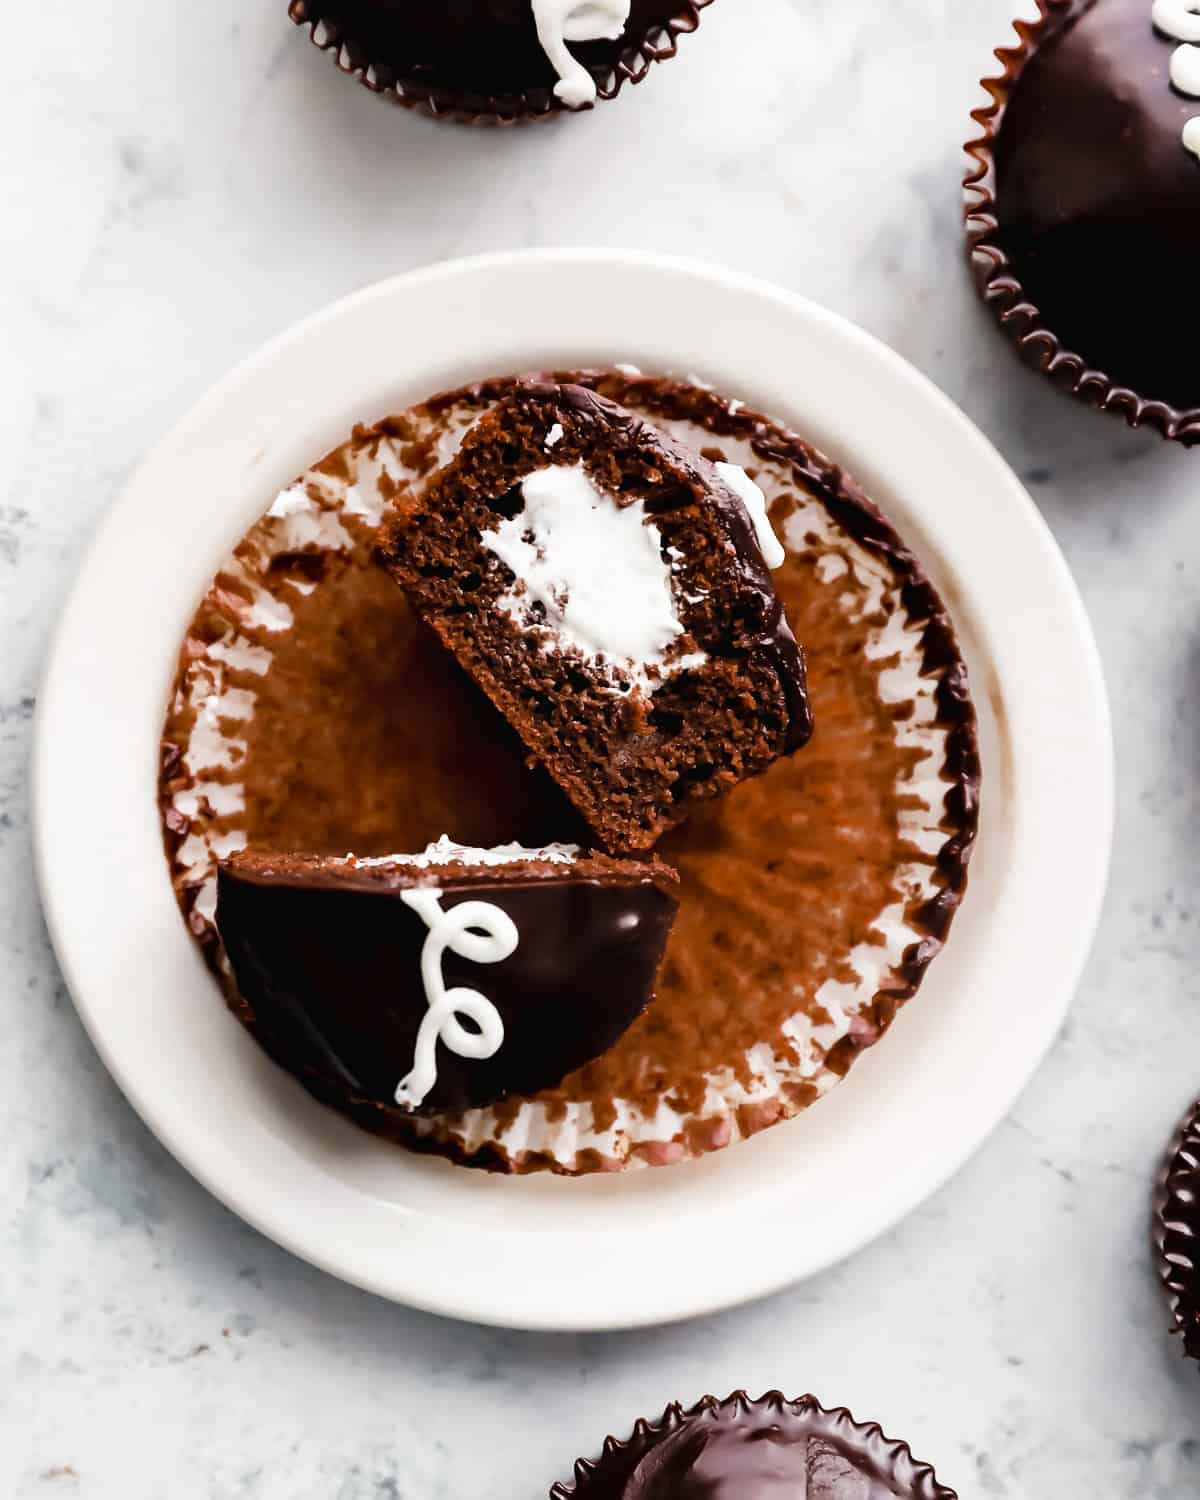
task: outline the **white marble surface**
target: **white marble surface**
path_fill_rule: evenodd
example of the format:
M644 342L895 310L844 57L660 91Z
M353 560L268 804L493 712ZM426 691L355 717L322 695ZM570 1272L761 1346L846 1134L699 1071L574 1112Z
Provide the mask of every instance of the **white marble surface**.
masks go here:
M957 183L975 82L1008 32L1009 0L720 0L680 58L613 106L559 127L483 135L409 119L347 82L286 23L284 0L40 2L14 10L0 64L0 861L0 1493L21 1500L72 1494L128 1500L381 1500L537 1496L605 1435L676 1396L778 1385L847 1404L909 1439L964 1496L1179 1500L1200 1486L1200 1377L1170 1347L1146 1251L1148 1183L1161 1145L1200 1079L1200 930L1196 898L1200 765L1200 460L1072 406L1020 369L981 317L960 268ZM1115 874L1098 946L1068 1031L1006 1126L950 1186L901 1228L836 1271L757 1306L678 1328L621 1336L551 1338L478 1331L381 1304L298 1263L236 1222L170 1160L124 1104L79 1027L48 946L31 880L25 764L47 635L90 534L141 452L229 365L308 310L393 271L469 251L554 243L626 245L710 256L811 294L881 335L960 401L1025 476L1075 568L1099 633L1116 712L1121 788Z

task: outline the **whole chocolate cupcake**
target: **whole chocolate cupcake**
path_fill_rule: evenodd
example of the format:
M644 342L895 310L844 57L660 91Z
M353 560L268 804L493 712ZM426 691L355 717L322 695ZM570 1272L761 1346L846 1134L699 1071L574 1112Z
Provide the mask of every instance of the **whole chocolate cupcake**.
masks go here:
M1088 403L1124 414L1133 426L1147 424L1186 444L1200 443L1200 44L1200 16L1186 0L1039 0L1040 20L1016 24L1021 44L999 52L1005 73L985 83L993 102L974 114L984 133L967 147L976 164L967 179L969 240L979 289L1026 360Z
M657 1422L639 1421L628 1441L608 1438L599 1459L578 1461L573 1484L559 1484L551 1491L551 1500L748 1500L901 1500L957 1500L954 1492L939 1483L930 1467L914 1459L907 1445L887 1438L877 1424L860 1424L844 1409L825 1410L812 1395L791 1402L775 1391L754 1401L740 1391L721 1403L708 1396L688 1411L674 1403Z
M613 99L625 82L640 82L652 62L674 56L678 35L696 30L700 11L712 0L291 0L290 15L296 24L309 27L316 46L334 53L340 66L374 91L435 116L484 123L508 123L591 106L598 98Z
M1182 1337L1184 1352L1193 1359L1200 1360L1200 1101L1196 1102L1178 1129L1169 1147L1156 1190L1154 1236L1160 1274L1173 1312L1176 1332Z

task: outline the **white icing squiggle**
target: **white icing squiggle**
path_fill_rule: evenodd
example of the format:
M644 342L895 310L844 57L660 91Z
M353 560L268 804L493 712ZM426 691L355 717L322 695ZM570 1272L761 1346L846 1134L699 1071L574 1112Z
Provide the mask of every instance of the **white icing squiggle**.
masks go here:
M419 1029L415 1047L413 1068L397 1087L394 1100L399 1107L411 1109L421 1105L437 1082L437 1046L439 1041L459 1057L482 1061L497 1054L504 1041L504 1024L494 1004L478 991L463 987L447 990L442 970L442 958L447 949L477 964L495 964L509 957L519 946L519 932L509 915L491 903L467 901L446 911L441 908L441 890L427 887L400 893L402 901L419 915L429 929L421 954L421 970L428 1009ZM469 1018L477 1028L474 1033L463 1028L458 1016Z
M754 528L758 544L768 568L773 570L782 566L786 560L787 553L774 531L769 516L766 500L762 489L752 480L741 466L725 462L717 462L714 467L726 484L743 502Z
M1172 56L1170 74L1172 83L1180 92L1195 97L1200 97L1200 46L1189 44L1183 44L1176 49Z
M1200 43L1200 5L1194 0L1154 0L1153 13L1154 25L1165 34L1183 42Z
M620 39L629 18L632 0L531 0L539 41L559 77L553 93L568 107L578 109L595 102L597 95L596 82L589 70L570 52L567 43Z
M1170 68L1171 83L1185 96L1200 98L1200 44L1200 0L1154 0L1153 23L1160 31L1181 43L1172 56ZM1185 148L1200 158L1200 115L1185 122L1182 139Z

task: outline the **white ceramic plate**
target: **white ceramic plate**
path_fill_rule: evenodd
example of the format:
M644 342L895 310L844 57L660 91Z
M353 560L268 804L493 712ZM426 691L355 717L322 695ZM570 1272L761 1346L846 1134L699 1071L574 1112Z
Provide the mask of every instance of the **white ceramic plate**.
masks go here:
M415 1306L487 1323L543 1329L615 1328L686 1317L758 1296L834 1263L898 1221L945 1181L999 1123L1044 1055L1064 1016L1089 948L1106 880L1112 820L1111 736L1103 680L1086 617L1063 560L1026 492L976 428L924 378L864 333L798 297L710 267L613 252L537 252L452 263L380 284L308 319L222 380L143 463L98 534L63 618L41 694L34 766L39 877L51 932L79 1012L105 1062L140 1115L186 1167L232 1209L287 1248L348 1281ZM543 366L622 362L705 379L788 423L854 471L920 554L951 607L972 671L985 757L984 817L970 892L947 949L889 1035L830 1097L798 1120L695 1164L604 1179L500 1179L411 1156L355 1130L272 1066L227 1011L177 913L162 851L155 797L158 737L181 634L213 571L278 490L351 429L467 379Z

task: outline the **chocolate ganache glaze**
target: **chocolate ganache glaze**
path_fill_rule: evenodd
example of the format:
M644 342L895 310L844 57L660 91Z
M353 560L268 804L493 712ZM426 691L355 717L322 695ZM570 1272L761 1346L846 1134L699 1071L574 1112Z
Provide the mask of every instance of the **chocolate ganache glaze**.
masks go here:
M1134 414L1139 401L1168 405L1184 413L1200 407L1200 158L1184 144L1200 103L1172 84L1173 58L1183 39L1155 27L1153 0L1045 0L1043 21L1031 29L1030 47L1008 56L1011 77L992 87L1002 113L987 110L979 116L993 128L994 203L983 203L974 222L982 244L998 246L1009 265L989 268L984 288L1027 355L1042 363L1056 355L1078 394ZM1067 367L1060 353L1068 350L1088 368ZM989 142L970 148L983 161ZM1199 409L1190 441L1200 438Z
M789 1402L777 1391L753 1402L742 1391L720 1404L709 1397L687 1412L673 1405L658 1423L639 1423L628 1442L608 1441L600 1460L579 1462L573 1486L556 1485L550 1500L955 1500L954 1492L939 1483L928 1465L916 1462L907 1446L886 1438L879 1427L859 1424L844 1410L826 1410L811 1396Z
M483 1106L508 1096L548 1088L611 1047L648 1005L677 906L677 876L664 865L585 856L564 845L545 850L456 851L444 841L421 856L367 859L237 853L219 871L217 925L259 1039L318 1097L337 1105L355 1098L426 1113ZM496 1044L482 1056L453 1044L457 1014L466 1014L475 1032ZM431 1029L423 1025L439 1001L431 987L448 996ZM424 1054L428 1077L405 1088Z
M1184 1118L1170 1146L1157 1183L1154 1210L1154 1237L1159 1273L1174 1316L1175 1330L1181 1338L1186 1356L1200 1362L1200 1099Z

